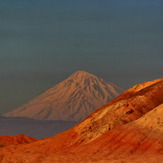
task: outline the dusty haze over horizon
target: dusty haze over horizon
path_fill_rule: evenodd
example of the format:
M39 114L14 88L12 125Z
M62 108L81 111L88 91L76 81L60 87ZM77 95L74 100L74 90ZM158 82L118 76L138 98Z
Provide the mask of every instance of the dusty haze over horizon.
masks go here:
M104 79L109 82L113 82L123 88L127 89L136 84L163 77L163 68L162 64L163 56L163 48L162 44L163 40L163 2L160 0L104 0L68 0L62 0L58 1L48 0L14 0L0 0L0 92L0 113L4 113L21 105L32 99L48 89L59 83L77 70L83 70L94 74Z

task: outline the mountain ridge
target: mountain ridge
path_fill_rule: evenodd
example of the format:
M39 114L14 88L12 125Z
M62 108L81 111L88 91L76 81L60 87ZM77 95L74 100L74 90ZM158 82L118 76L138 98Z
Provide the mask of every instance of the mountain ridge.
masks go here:
M106 82L105 80L85 71L77 71L69 77L60 83L48 90L43 93L26 104L8 113L4 114L4 116L24 116L35 119L46 120L54 120L81 121L92 112L99 107L103 105L117 96L124 91L122 89L114 84Z
M34 142L26 145L21 145L16 147L5 147L0 150L0 154L3 158L3 163L6 163L10 160L23 162L28 161L32 163L39 162L45 162L49 163L53 162L59 163L70 162L74 163L78 162L82 163L87 162L125 162L129 163L131 162L135 163L139 162L146 163L156 163L162 161L163 157L163 140L162 131L163 123L163 79L147 82L133 87L118 97L102 107L96 110L81 122L72 128L68 130L58 134L55 136Z

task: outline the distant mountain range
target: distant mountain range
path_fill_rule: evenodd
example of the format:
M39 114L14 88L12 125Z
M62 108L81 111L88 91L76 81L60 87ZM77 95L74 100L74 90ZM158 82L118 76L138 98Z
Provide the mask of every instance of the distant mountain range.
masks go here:
M37 140L33 143L23 144L16 146L12 146L6 145L6 147L0 149L1 159L3 163L14 162L31 162L29 163L41 162L52 163L50 162L59 163L70 162L74 163L79 162L79 163L88 162L101 162L105 163L110 162L114 162L121 163L119 162L135 163L139 162L144 163L155 163L162 162L163 158L163 86L163 79L158 79L153 81L137 85L122 94L105 105L97 109L84 120L72 128L57 135L43 140Z
M44 121L42 120L38 120L22 117L2 117L1 115L0 120L0 135L5 135L9 136L13 135L24 134L38 139L50 137L57 134L74 126L79 122L71 121L53 120L48 120Z
M8 113L4 114L4 116L11 117L26 117L41 120L53 120L76 121L80 121L82 120L96 109L105 104L116 97L124 91L120 87L115 85L116 84L106 82L105 80L87 72L83 71L77 71L65 80L42 94L24 105Z

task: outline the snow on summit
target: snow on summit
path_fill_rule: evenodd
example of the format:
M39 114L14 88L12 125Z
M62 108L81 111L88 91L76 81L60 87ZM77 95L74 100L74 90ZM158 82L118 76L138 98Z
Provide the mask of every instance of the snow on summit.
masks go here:
M9 117L13 116L20 117L27 117L42 120L59 120L78 121L82 120L86 117L96 109L105 104L117 96L122 93L122 89L114 84L106 82L105 80L85 71L77 71L65 80L45 92L39 96L32 100L26 104L4 115Z

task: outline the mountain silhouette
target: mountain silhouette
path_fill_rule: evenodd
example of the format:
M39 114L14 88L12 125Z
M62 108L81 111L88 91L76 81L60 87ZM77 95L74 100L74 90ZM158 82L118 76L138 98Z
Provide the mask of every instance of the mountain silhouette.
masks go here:
M88 73L84 71L77 71L65 80L52 88L48 90L28 103L8 113L4 114L4 116L11 117L15 116L16 117L25 117L42 120L55 120L76 121L80 121L82 120L96 109L105 104L123 92L123 90L119 87L114 84L106 82L106 81L92 74Z

